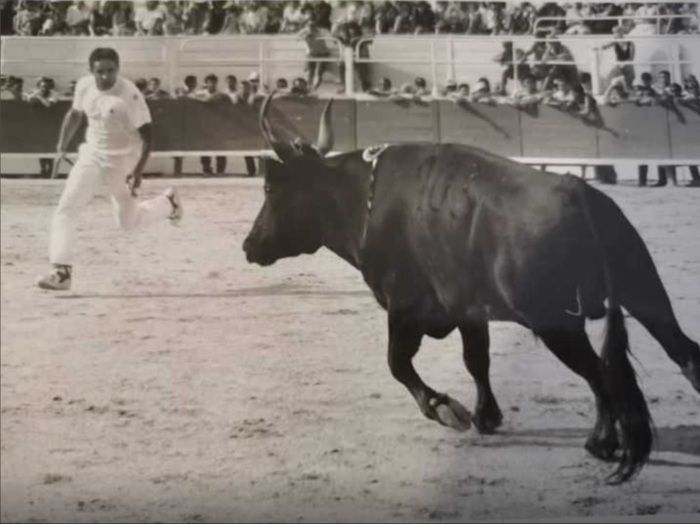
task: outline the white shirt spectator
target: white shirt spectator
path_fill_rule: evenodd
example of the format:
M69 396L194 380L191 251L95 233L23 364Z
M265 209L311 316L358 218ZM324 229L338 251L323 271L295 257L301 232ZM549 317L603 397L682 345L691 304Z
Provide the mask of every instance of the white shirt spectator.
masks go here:
M119 76L113 87L105 91L100 91L97 87L93 76L89 75L80 79L76 86L72 109L86 113L88 124L86 135L86 143L96 151L111 154L121 154L132 153L141 146L141 140L138 129L142 126L151 122L151 115L143 95L131 81Z
M87 24L90 17L90 10L84 2L76 2L68 7L65 20L68 26L72 28L82 24Z
M149 34L159 25L165 24L166 14L162 7L158 6L152 9L145 7L136 11L135 16L135 23L140 33Z

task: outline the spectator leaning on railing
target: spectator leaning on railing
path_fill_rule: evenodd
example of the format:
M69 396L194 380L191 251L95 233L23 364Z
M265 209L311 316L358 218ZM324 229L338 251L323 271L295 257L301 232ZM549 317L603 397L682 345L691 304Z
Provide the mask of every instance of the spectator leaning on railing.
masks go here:
M46 77L41 77L37 82L35 90L26 95L26 101L39 106L48 108L53 106L58 100L55 91L55 84L52 78ZM39 158L40 168L40 176L49 178L53 170L54 164L53 158Z

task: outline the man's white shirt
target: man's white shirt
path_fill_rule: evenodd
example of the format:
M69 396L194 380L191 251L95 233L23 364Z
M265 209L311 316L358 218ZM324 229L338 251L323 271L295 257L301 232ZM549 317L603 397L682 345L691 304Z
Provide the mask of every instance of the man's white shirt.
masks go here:
M101 152L116 154L132 153L140 147L141 140L138 130L143 125L151 122L151 115L143 95L131 81L122 77L118 77L113 87L105 91L101 91L97 88L95 80L91 74L80 79L76 85L72 109L86 113L88 121L88 127L86 133L86 143L91 147Z

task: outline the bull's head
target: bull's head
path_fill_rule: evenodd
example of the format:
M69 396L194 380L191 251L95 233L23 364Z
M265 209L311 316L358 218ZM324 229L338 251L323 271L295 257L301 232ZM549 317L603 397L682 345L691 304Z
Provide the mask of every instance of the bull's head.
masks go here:
M267 117L267 113L274 91L263 102L260 112L260 128L265 140L282 161L269 160L265 176L265 200L252 229L243 245L248 261L268 266L280 258L313 253L323 245L324 207L328 205L328 197L324 188L327 184L327 167L322 160L332 147L333 140L330 119L331 98L322 113L317 142L314 147L300 139L285 141L279 139Z

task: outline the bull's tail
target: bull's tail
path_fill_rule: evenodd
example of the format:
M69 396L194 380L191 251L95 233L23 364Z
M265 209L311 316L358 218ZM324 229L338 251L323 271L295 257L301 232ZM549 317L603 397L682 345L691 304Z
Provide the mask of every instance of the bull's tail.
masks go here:
M617 484L628 480L641 470L649 456L653 440L652 421L644 396L637 383L635 372L628 357L629 349L628 338L621 307L611 299L607 315L607 329L601 352L602 373L605 387L610 397L620 430L620 447L621 455L618 468L608 479L609 483Z
M579 197L582 210L598 250L603 271L608 303L606 333L601 352L601 368L604 385L609 396L620 429L620 461L617 470L607 478L610 483L617 484L627 481L640 471L648 459L653 441L652 419L644 396L638 385L635 372L629 359L630 349L623 314L617 296L616 289L604 243L598 233L599 229L590 211L586 192L587 186L578 180L576 192Z

